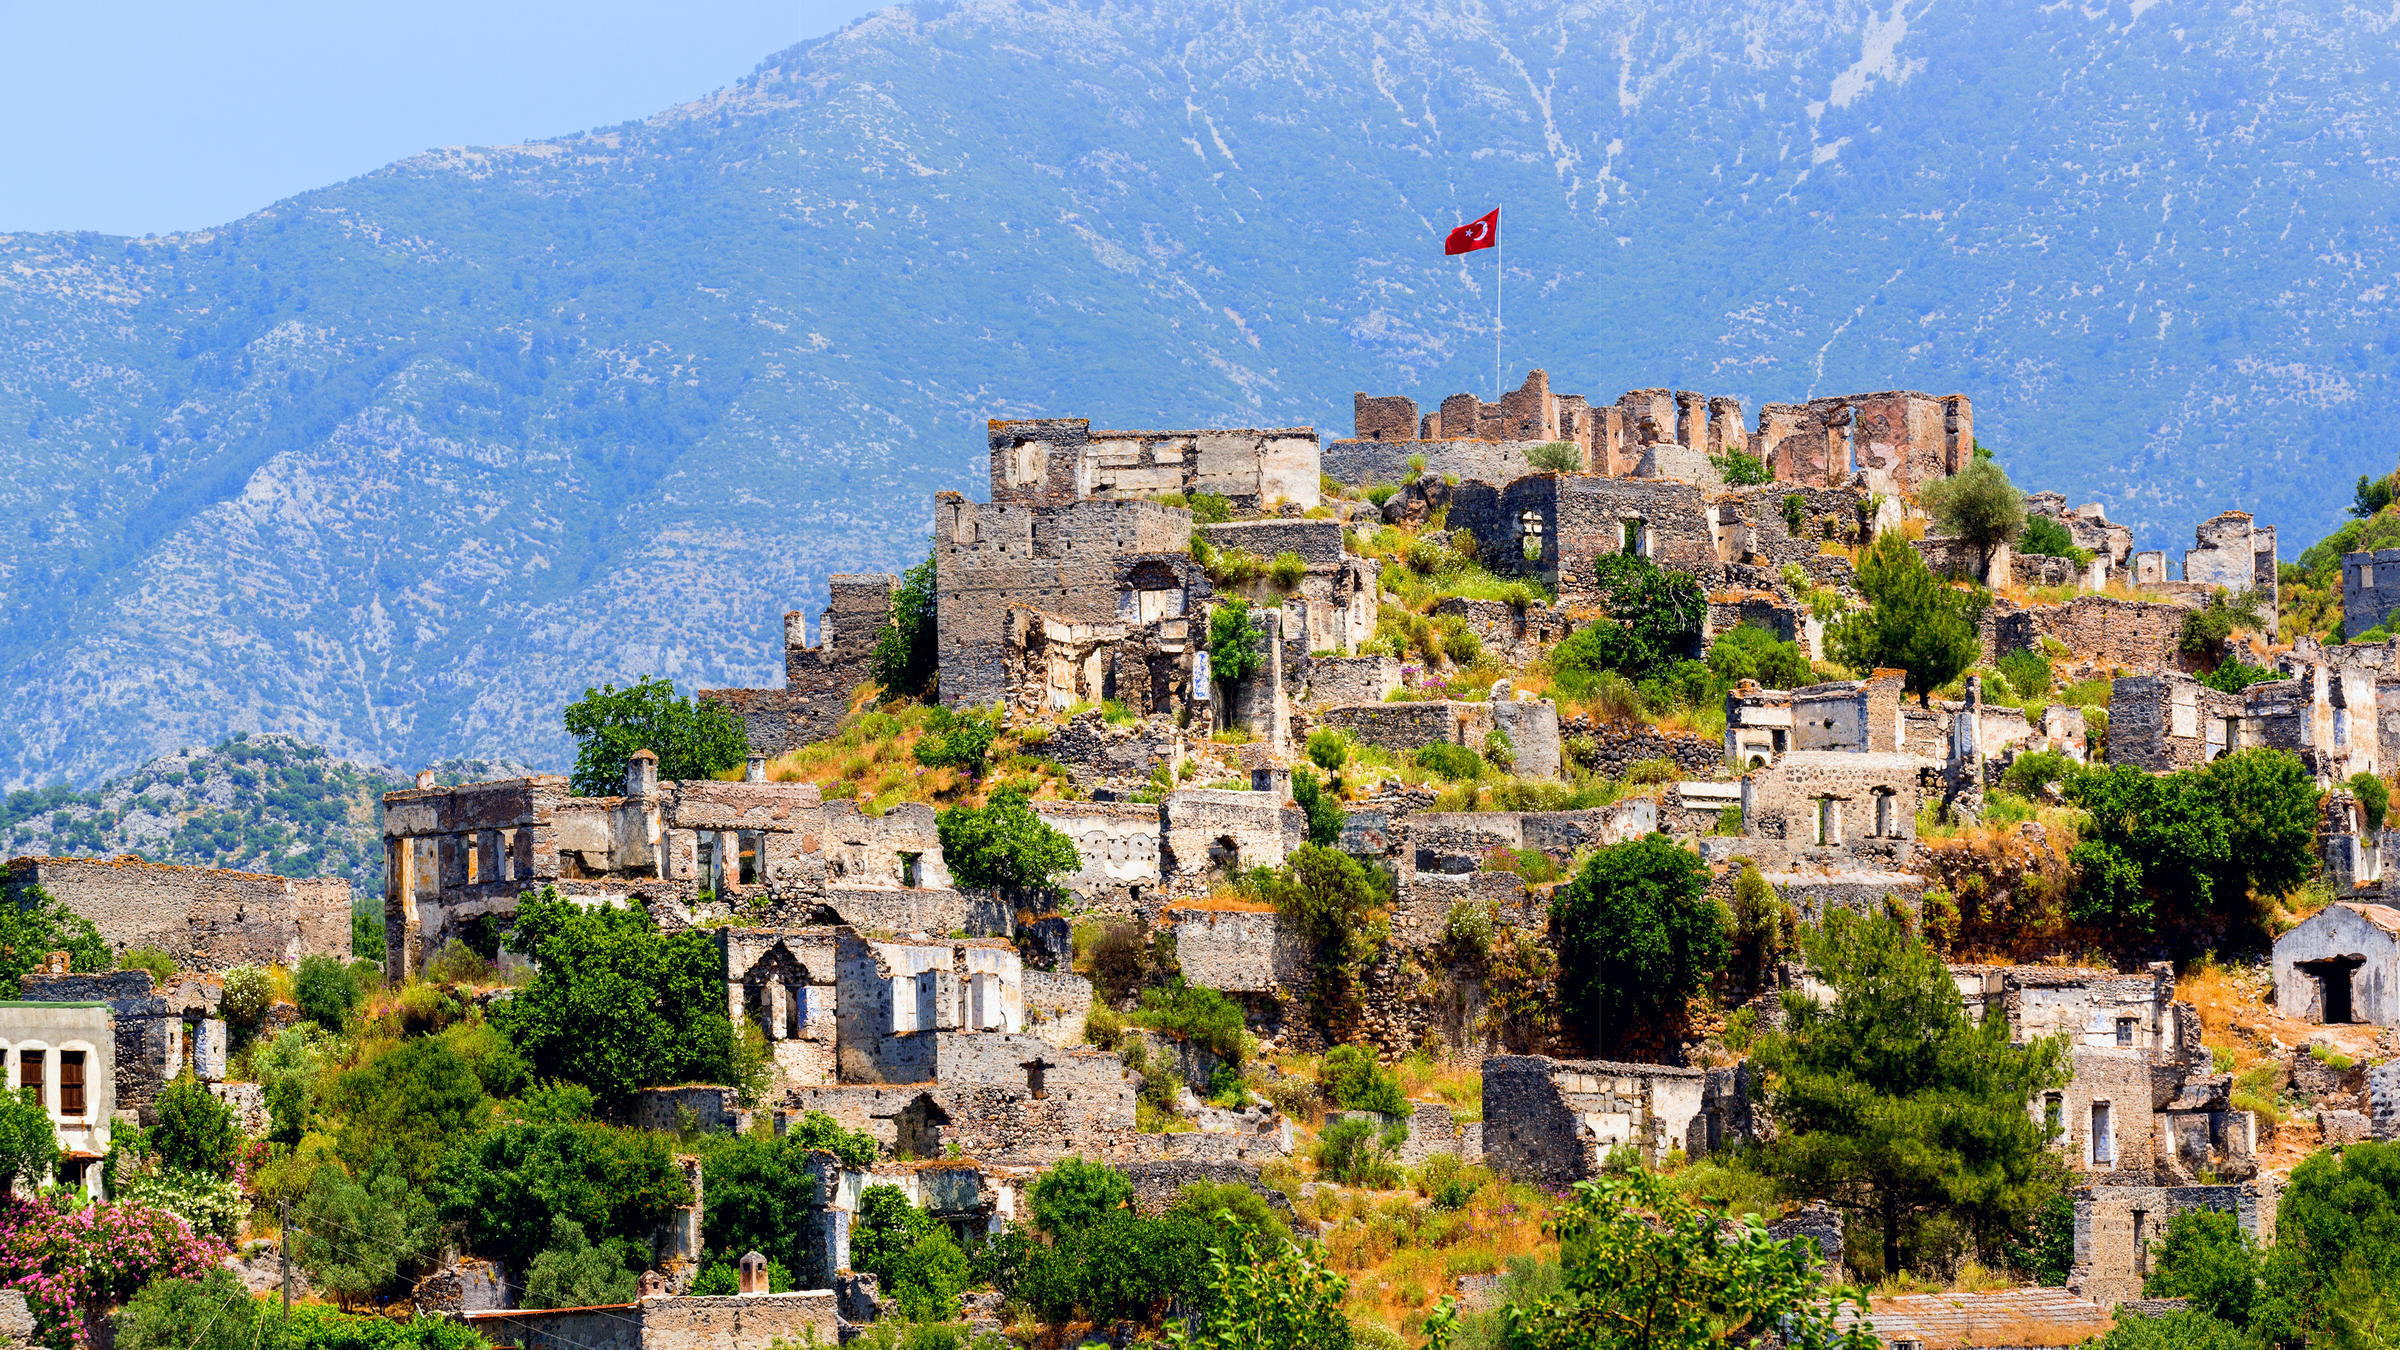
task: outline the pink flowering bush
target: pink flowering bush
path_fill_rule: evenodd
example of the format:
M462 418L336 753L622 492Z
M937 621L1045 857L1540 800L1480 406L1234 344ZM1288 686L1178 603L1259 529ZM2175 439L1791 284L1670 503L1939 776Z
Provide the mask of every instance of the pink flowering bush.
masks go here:
M51 1350L89 1350L89 1324L154 1277L198 1279L230 1254L226 1243L196 1233L186 1220L172 1212L131 1202L105 1202L70 1210L55 1199L0 1198L0 1286L22 1290L36 1322L36 1338Z

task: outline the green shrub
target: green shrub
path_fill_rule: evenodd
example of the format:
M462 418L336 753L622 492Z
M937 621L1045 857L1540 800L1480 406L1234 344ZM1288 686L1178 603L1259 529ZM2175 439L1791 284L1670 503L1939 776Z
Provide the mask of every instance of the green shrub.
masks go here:
M2350 777L2345 784L2361 804L2366 817L2365 826L2368 835L2378 835L2386 818L2390 794L2386 784L2372 774L2361 772Z
M1293 771L1292 786L1294 802L1301 807L1307 822L1307 842L1320 847L1333 847L1339 843L1348 816L1337 793L1322 786L1312 770L1302 765Z
M1341 1045L1330 1050L1319 1062L1318 1079L1322 1096L1334 1109L1375 1112L1392 1116L1408 1116L1412 1111L1392 1070L1382 1064L1374 1052L1358 1045Z
M638 1278L616 1246L591 1244L581 1225L561 1214L550 1221L550 1244L525 1269L523 1306L530 1308L567 1308L600 1306L632 1302Z
M1186 983L1179 977L1166 986L1144 989L1140 1007L1128 1020L1151 1029L1176 1034L1204 1048L1238 1069L1246 1056L1249 1038L1241 1005L1214 989Z
M1444 741L1425 745L1415 752L1416 763L1428 771L1453 781L1471 781L1481 776L1486 762L1471 748Z
M1729 447L1723 455L1709 455L1710 463L1717 468L1728 487L1738 487L1762 485L1772 481L1773 475L1763 460L1738 448Z
M229 969L224 975L219 1008L220 1015L230 1026L253 1030L264 1023L272 1000L272 980L269 972L260 966L244 965Z
M1287 592L1295 589L1306 576L1307 565L1296 552L1284 551L1275 555L1267 564L1267 576L1276 587Z
M363 998L363 993L349 969L338 959L323 955L310 955L302 959L294 974L295 1000L302 1015L330 1032L339 1032L350 1013Z
M961 712L938 706L928 710L928 733L917 742L913 754L918 763L930 768L956 768L971 777L980 777L987 765L992 745L1001 732L1001 717L997 710L969 709Z
M1317 1164L1322 1173L1345 1185L1388 1188L1399 1183L1399 1171L1391 1156L1406 1136L1405 1124L1379 1128L1363 1118L1351 1117L1330 1122L1320 1134L1317 1153Z
M1255 672L1263 663L1262 647L1265 636L1263 627L1253 615L1248 601L1237 597L1222 601L1209 615L1208 648L1212 678L1222 681L1240 681Z
M442 1159L434 1192L444 1220L455 1225L470 1249L499 1257L517 1270L557 1242L552 1219L572 1219L580 1233L599 1240L647 1241L691 1195L665 1135L612 1127L584 1119L550 1123L512 1122L455 1144ZM583 1093L583 1110L592 1098Z
M1230 522L1233 515L1233 507L1230 499L1222 495L1204 492L1194 492L1188 495L1188 506L1199 524L1221 524Z
M1534 471L1569 473L1581 471L1584 463L1582 450L1572 442L1552 441L1535 446L1526 455Z
M172 955L155 946L142 946L127 951L119 959L120 968L127 970L146 970L152 975L155 986L163 989L177 971Z
M2018 755L2009 765L2002 778L2001 787L2030 801L2041 801L2043 789L2051 785L2067 785L2083 767L2064 751L2038 751Z
M214 1177L228 1175L241 1144L241 1134L234 1122L232 1109L205 1088L188 1067L159 1094L156 1106L159 1122L148 1132L148 1144L165 1167Z
M1036 1180L1027 1196L1035 1228L1058 1239L1098 1224L1104 1217L1128 1208L1134 1201L1133 1187L1124 1174L1102 1162L1087 1162L1078 1155L1069 1155Z
M1353 747L1349 737L1338 728L1320 727L1311 730L1306 740L1306 752L1311 761L1329 773L1337 773L1345 767L1351 756Z
M1033 812L1023 791L1006 787L992 792L985 807L977 808L962 804L942 810L935 823L944 858L958 886L974 888L1001 887L1047 889L1075 873L1083 864L1072 840Z
M1725 689L1742 680L1753 680L1766 687L1786 690L1802 687L1814 681L1807 651L1795 643L1783 640L1761 625L1745 622L1720 635L1709 647L1706 664L1710 672Z
M2036 651L2019 650L2002 657L1998 663L1998 671L2006 680L2011 690L2021 698L2039 697L2050 692L2054 682L2054 675L2049 661Z

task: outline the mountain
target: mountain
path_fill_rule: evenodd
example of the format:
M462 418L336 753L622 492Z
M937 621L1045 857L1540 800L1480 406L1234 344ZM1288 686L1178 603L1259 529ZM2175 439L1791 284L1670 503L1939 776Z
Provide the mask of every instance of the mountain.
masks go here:
M344 761L291 736L238 734L213 747L176 750L82 792L60 784L11 792L0 800L0 856L140 856L150 861L218 867L298 877L342 875L361 896L379 895L382 888L381 794L413 784L413 775ZM455 760L436 767L437 782L456 783L515 776L522 766Z
M206 232L141 240L82 235L0 236L0 782L87 781L230 730L291 732L350 758L408 766L462 753L565 763L557 709L588 683L658 672L689 686L777 682L781 610L820 605L830 572L898 568L923 554L932 490L980 487L983 417L1088 414L1100 425L1349 425L1350 394L1491 388L1494 256L1441 257L1448 227L1502 204L1508 383L1539 364L1568 392L1668 385L1760 401L1903 386L1974 396L1980 436L2024 484L2103 501L2150 546L2187 547L2192 522L2238 505L2281 527L2288 555L2332 526L2357 474L2390 468L2394 378L2395 15L2339 7L2138 0L2036 7L1780 0L1268 3L971 0L891 9L769 59L737 85L643 121L527 146L433 151Z

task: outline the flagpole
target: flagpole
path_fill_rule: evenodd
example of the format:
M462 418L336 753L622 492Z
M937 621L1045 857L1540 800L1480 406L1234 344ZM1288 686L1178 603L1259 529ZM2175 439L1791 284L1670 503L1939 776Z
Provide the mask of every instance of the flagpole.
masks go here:
M1503 389L1501 346L1501 294L1504 275L1504 241L1499 232L1499 213L1497 207L1494 213L1495 263L1495 405L1501 400Z

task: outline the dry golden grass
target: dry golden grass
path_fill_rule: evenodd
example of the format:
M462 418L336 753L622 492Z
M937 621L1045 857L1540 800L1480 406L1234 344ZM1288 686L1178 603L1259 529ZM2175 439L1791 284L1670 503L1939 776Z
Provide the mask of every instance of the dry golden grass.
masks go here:
M1487 1179L1461 1209L1442 1210L1413 1190L1347 1193L1342 1214L1325 1240L1330 1264L1351 1280L1346 1309L1352 1317L1374 1319L1415 1340L1425 1314L1455 1289L1457 1276L1498 1272L1512 1256L1556 1254L1556 1245L1542 1230L1551 1205L1537 1190Z
M1038 757L1048 729L1046 722L1015 727L992 742L989 767L978 781L953 768L929 768L916 761L915 749L930 731L932 709L906 701L868 710L876 688L866 684L852 695L852 711L835 736L771 759L765 770L770 782L816 782L827 799L854 798L866 812L879 813L903 802L982 805L993 786L1005 780L1031 786L1035 798L1063 797L1070 791L1069 779L1047 764L1011 766L1019 756ZM724 776L739 778L738 769Z

